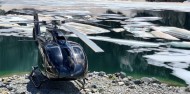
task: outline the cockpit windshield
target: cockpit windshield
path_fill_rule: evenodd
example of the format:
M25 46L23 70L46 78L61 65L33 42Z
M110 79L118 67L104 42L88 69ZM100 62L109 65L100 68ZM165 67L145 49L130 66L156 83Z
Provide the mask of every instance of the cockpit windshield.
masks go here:
M74 53L74 55L78 63L84 63L85 62L85 58L84 53L81 48L76 46L77 47L73 47Z
M57 31L57 38L56 36L58 43L63 44L67 43L66 42L66 38L64 36L63 32L59 31Z

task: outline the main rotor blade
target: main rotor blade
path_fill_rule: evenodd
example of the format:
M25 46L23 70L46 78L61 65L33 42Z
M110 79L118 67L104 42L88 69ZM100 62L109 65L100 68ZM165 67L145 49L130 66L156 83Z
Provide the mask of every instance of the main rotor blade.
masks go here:
M76 35L90 47L90 48L96 52L104 52L101 48L94 43L94 42L87 38L87 36L72 28L68 26L64 25L63 25L59 27L61 28L59 29L64 28L65 28L72 32Z
M27 24L38 23L42 23L42 24L47 22L45 21L38 21L28 20L26 21L3 21L5 22L0 21L0 24L24 24L22 23Z

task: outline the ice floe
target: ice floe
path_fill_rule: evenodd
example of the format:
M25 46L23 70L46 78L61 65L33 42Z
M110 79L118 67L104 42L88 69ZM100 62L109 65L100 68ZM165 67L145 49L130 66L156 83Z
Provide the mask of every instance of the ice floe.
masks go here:
M148 64L161 67L164 67L172 70L172 73L171 74L185 81L187 85L188 83L190 86L190 79L189 81L190 77L190 71L189 71L183 68L186 68L190 66L190 63L182 62L174 62L166 63L159 61L148 58L147 60Z
M126 30L122 28L121 28L113 28L112 31L117 32L122 32Z
M177 77L183 79L186 83L190 85L190 71L184 70L186 69L176 68L172 68L173 72L172 74Z
M155 30L161 31L168 34L173 36L177 38L190 40L190 31L188 31L188 30L175 27L164 27L160 26L158 27L154 26L150 27Z
M141 22L154 21L161 20L163 18L159 17L134 17L136 18L131 18L124 21L135 22Z
M159 38L170 40L179 40L179 39L170 35L166 33L164 33L160 31L151 31L150 33L156 37Z
M121 45L125 45L135 47L158 47L161 45L158 43L154 43L141 41L131 40L122 39L118 39L106 37L98 37L88 36L88 38L94 40L105 41L115 43Z
M166 52L160 52L152 55L145 55L144 57L158 61L163 62L190 62L190 57L189 59L190 55L185 54L181 53Z
M110 31L102 28L90 25L78 23L72 22L67 23L65 24L67 25L78 30L79 31L80 31L86 34L94 34L103 33L110 32Z
M190 84L190 71L189 71L185 69L190 67L190 51L188 50L183 50L171 48L166 49L169 51L159 52L152 55L144 55L143 58L144 56L147 60L148 64L152 64L151 65L163 67L173 70L171 74L183 80L188 84Z
M134 34L134 37L138 37L147 38L153 38L156 36L153 36L150 32L146 32L150 29L143 27L136 27L124 26L124 29L133 34Z
M144 27L155 26L155 24L148 22L127 22L127 25L123 25L123 27L127 27L125 26L130 27Z

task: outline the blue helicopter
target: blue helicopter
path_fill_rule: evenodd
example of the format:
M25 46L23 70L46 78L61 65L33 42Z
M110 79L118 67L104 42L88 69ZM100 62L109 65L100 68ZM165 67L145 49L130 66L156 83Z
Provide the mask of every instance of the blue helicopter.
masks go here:
M88 71L88 64L87 57L81 45L75 42L67 40L65 34L69 32L69 33L73 33L77 36L96 52L102 52L104 51L93 42L87 38L87 36L68 26L64 24L65 22L66 21L54 20L50 21L52 22L47 23L47 21L39 21L37 13L34 13L34 19L33 24L34 22L33 33L33 39L34 39L39 50L39 56L41 56L42 60L38 62L38 66L34 67L29 77L32 82L36 88L40 88L42 84L48 80L61 81L77 80L77 81L81 83L83 88L84 88L85 82L85 78ZM46 26L46 32L41 32L40 28L41 24ZM66 28L67 30L64 29Z

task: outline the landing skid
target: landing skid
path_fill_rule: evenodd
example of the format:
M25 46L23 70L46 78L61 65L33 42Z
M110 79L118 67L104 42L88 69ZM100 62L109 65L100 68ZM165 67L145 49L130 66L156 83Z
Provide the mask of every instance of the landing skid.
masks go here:
M44 77L39 70L39 68L37 67L32 67L33 69L29 76L29 78L33 84L36 88L40 88L44 82L45 82L49 79L45 77ZM81 90L84 89L85 89L86 80L85 82L86 78L83 79L75 80L74 82L78 85L80 86Z
M38 67L32 67L33 69L29 76L29 78L32 82L33 84L36 88L40 88L42 84L46 81L47 81L47 78L43 77L42 76L40 72L39 74ZM41 79L40 80L40 78L41 78Z
M82 89L80 90L85 89L86 80L85 82L85 80L87 79L83 78L85 79L75 80L75 81L81 88ZM81 85L82 85L83 86L81 86Z

